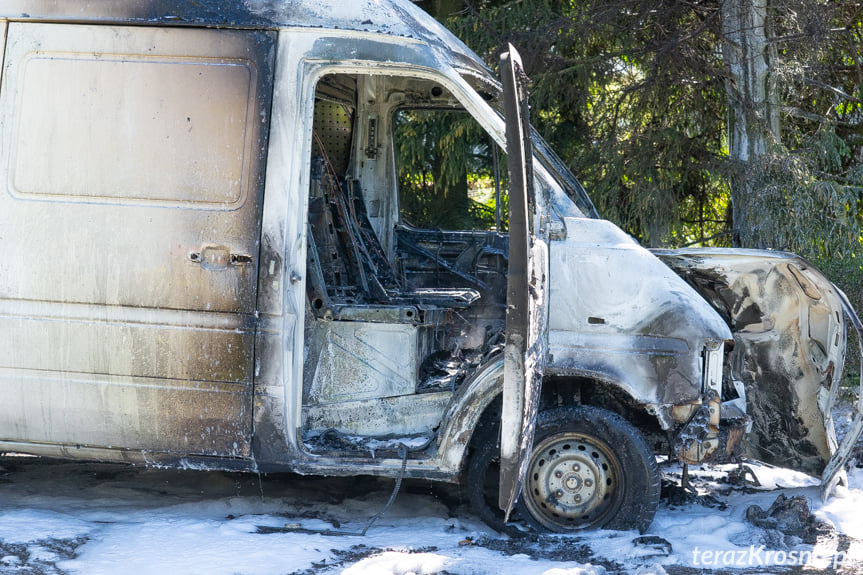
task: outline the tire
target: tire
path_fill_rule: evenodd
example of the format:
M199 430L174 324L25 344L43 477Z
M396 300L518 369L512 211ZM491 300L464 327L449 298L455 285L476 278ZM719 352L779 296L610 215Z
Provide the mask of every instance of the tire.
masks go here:
M469 501L471 506L483 522L497 531L514 535L521 534L512 524L505 523L503 511L498 507L498 499L500 448L499 420L492 423L485 423L478 427L471 441L470 448L470 458L468 462L466 481ZM514 510L517 515L519 510Z
M616 414L590 406L557 407L541 412L537 418L534 444L522 493L517 504L517 518L539 531L567 532L596 528L621 530L634 529L644 532L652 522L660 498L660 475L652 451L640 433L624 419ZM478 430L468 466L467 480L470 501L480 518L497 530L511 532L512 528L503 524L503 513L497 507L497 475L499 467L498 423Z

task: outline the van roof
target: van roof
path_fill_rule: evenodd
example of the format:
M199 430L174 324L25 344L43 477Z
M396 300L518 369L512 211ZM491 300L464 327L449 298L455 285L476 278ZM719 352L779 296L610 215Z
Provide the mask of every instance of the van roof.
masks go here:
M358 31L415 39L454 55L459 60L484 67L479 58L456 37L428 14L408 0L118 0L87 2L79 0L5 0L0 7L0 19L34 21L142 25L166 25L256 29L311 28Z

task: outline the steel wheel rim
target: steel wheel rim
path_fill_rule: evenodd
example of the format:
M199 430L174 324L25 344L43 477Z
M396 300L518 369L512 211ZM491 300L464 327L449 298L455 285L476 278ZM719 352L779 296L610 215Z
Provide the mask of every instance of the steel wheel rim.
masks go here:
M623 477L618 460L609 447L595 438L575 433L553 435L534 446L529 465L523 493L525 504L533 517L552 530L571 530L601 524L607 518L612 517L620 505L623 488Z

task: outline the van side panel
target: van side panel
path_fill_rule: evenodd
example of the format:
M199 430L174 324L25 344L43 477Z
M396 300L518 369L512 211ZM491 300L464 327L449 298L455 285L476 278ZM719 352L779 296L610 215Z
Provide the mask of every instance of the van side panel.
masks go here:
M0 398L0 440L211 455L248 456L250 452L256 297L264 165L272 86L274 35L266 32L24 23L10 23L8 29L0 97Z

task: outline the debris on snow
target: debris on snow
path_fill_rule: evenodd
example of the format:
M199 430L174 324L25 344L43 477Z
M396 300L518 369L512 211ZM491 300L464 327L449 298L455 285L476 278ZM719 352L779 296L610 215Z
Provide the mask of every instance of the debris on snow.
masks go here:
M645 550L646 552L643 556L657 555L668 556L672 554L673 549L672 544L662 537L656 536L641 536L633 539L633 544L638 548Z
M761 528L778 531L784 535L796 538L795 543L801 541L810 544L815 544L818 535L828 529L826 525L816 520L810 511L807 499L803 496L786 497L784 493L779 495L767 511L755 504L747 508L745 517L748 522Z

